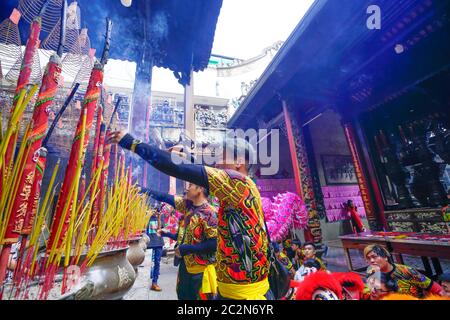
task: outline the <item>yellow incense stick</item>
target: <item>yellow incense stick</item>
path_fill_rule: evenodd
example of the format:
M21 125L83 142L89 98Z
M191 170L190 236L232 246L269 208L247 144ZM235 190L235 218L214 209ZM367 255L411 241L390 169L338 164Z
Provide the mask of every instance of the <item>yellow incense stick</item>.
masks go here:
M41 233L41 230L37 228L43 221L39 219L43 219L44 214L47 207L47 204L50 196L53 191L53 185L55 181L57 174L59 170L60 163L60 159L59 158L53 170L48 187L41 206L40 210L38 210L39 206L39 203L37 207L38 214L37 212L37 217L35 217L35 221L31 234L30 240L30 244L34 244L34 241L37 241L40 233Z
M11 213L12 202L14 201L14 197L17 193L18 188L19 184L19 178L21 176L25 166L25 164L22 160L24 153L25 147L25 143L23 143L20 148L15 163L14 162L12 173L7 175L7 184L2 186L6 189L2 193L2 197L0 207L0 211L2 214L2 223L0 227L0 243L4 242L3 241L4 237ZM25 134L27 134L31 126L28 126L26 130ZM25 158L28 157L29 149L28 149L25 155Z
M75 186L74 195L71 201L73 204L71 209L72 215L71 213L69 223L68 230L66 235L67 241L66 246L66 250L64 266L67 267L69 263L72 241L73 231L76 215L75 215L77 203L79 184L82 168L84 156L84 150L86 125L87 109L84 109L82 120L81 132L79 150L79 156L77 164L76 173L74 178Z
M82 249L86 243L88 237L89 231L88 225L91 217L93 203L101 191L96 189L100 180L100 174L103 164L103 160L102 160L92 182L94 182L92 196L88 204L86 215L86 217L81 228L80 237L79 241L76 244L76 263L78 263L82 250ZM95 222L92 220L91 225Z

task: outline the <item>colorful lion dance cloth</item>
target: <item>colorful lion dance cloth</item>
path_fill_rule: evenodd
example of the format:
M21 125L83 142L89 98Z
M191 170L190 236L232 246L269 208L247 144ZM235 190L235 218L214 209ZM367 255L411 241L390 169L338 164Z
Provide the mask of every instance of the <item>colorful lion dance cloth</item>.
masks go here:
M279 241L285 238L289 233L290 229L294 228L297 229L306 229L308 221L308 211L302 199L297 195L291 192L285 192L287 193L279 194L271 199L266 197L262 197L262 205L266 220L269 233L272 241Z

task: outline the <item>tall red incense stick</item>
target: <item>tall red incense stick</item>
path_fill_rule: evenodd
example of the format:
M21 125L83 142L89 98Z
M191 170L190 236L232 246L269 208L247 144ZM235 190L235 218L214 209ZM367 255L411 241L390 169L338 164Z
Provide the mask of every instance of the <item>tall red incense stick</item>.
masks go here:
M0 258L0 284L2 284L6 275L7 264L12 244L18 242L19 236L21 232L27 212L29 202L32 203L31 191L33 186L36 164L39 158L39 150L48 125L48 109L53 102L61 72L61 59L63 46L65 39L65 24L67 3L63 0L61 22L62 27L58 54L51 57L45 72L33 114L31 131L26 138L26 151L27 156L24 160L24 169L20 177L17 192L15 196L3 241L3 246ZM33 20L23 62L16 89L16 98L18 88L22 88L28 83L30 78L33 59L37 49L41 27L41 20L40 16L46 8L46 2L41 11L39 17ZM18 131L16 131L9 142L5 158L5 163L2 168L8 170L12 159L12 154L15 148ZM21 251L23 252L26 244L25 242ZM8 171L1 171L4 174Z
M50 233L47 249L48 253L56 241L56 249L59 250L62 248L62 243L68 229L72 212L68 205L68 212L63 212L66 203L70 203L73 199L69 194L71 183L75 176L78 158L84 162L84 156L89 140L89 134L93 121L96 105L99 98L103 80L103 68L107 61L109 52L109 45L112 25L111 20L107 17L107 29L106 40L101 62L96 63L92 71L76 131L64 179L58 200L55 214ZM86 113L86 117L85 136L84 141L80 141L82 126L83 114ZM60 223L62 223L62 228L58 238L56 240L57 233ZM80 144L83 143L83 146L80 155Z
M25 48L25 52L20 71L14 96L13 105L11 109L11 114L14 112L18 98L20 93L29 83L31 75L33 62L38 46L39 42L39 38L41 30L41 18L37 16L33 21L30 28L30 34ZM0 169L2 176L6 175L9 169L12 162L12 158L16 143L18 131L13 133L10 139L6 150L4 162ZM0 179L0 194L2 190L3 179ZM0 279L1 281L1 274Z

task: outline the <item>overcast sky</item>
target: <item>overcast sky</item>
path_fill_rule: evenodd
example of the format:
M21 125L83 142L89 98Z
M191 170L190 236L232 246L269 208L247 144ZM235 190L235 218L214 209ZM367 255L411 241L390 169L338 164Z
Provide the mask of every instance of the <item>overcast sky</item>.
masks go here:
M314 1L315 0L224 0L219 17L216 30L212 53L236 58L247 59L258 55L265 48L280 40L285 41L303 16Z

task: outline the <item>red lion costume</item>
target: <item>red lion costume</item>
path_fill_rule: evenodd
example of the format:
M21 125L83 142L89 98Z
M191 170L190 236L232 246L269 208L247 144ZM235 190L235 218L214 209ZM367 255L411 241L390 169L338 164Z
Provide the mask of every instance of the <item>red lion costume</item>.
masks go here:
M292 286L296 288L296 300L343 300L342 287L339 281L331 274L325 271L319 271L305 277L305 279L301 282L292 281Z
M339 282L343 289L344 298L348 300L358 300L362 299L365 285L360 275L354 272L337 272L332 274Z
M296 288L296 294L295 299L298 300L358 300L362 298L364 289L364 282L358 274L353 272L341 272L331 273L324 271L319 271L305 277L302 282L294 281L290 282L292 287Z

